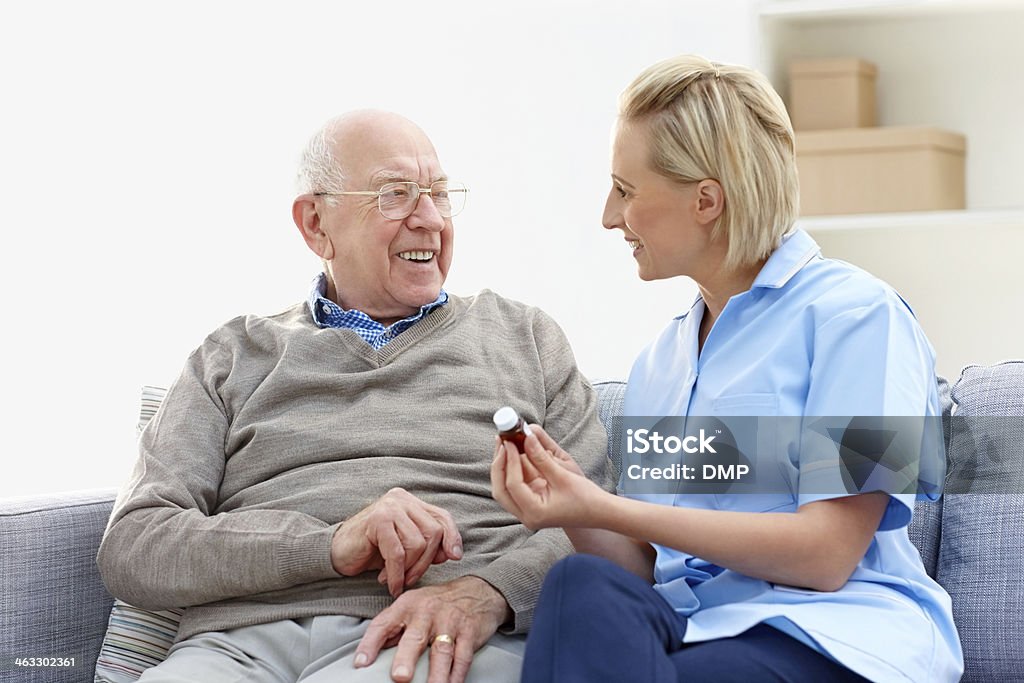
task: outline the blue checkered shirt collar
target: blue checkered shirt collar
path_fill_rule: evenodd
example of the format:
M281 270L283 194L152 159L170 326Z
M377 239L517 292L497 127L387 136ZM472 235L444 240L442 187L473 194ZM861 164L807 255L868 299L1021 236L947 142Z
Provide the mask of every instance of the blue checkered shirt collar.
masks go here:
M327 287L326 274L320 273L312 282L308 303L314 321L319 328L340 328L353 330L374 349L379 349L420 320L433 309L448 303L448 295L442 288L436 300L421 307L418 313L398 321L386 327L361 311L354 309L346 310L326 297Z

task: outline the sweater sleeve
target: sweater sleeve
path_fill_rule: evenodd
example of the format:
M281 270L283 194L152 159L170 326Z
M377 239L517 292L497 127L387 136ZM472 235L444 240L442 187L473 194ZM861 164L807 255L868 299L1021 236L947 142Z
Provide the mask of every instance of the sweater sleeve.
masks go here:
M285 588L290 586L338 576L330 563L330 544L336 527L301 512L274 510L257 510L215 513L226 460L225 448L229 419L218 389L232 369L232 354L211 338L191 355L179 378L170 388L160 409L140 436L139 455L130 479L120 492L100 546L97 560L103 581L113 595L139 607L153 609L184 607Z
M572 454L589 478L609 491L614 491L615 483L607 453L607 434L597 415L596 392L579 370L567 338L555 322L538 310L534 325L534 335L542 368L546 403L543 427L566 451ZM474 574L494 586L505 598L514 613L513 633L523 633L529 630L542 582L548 570L558 561L573 552L572 545L561 529L543 529L533 534L521 545Z

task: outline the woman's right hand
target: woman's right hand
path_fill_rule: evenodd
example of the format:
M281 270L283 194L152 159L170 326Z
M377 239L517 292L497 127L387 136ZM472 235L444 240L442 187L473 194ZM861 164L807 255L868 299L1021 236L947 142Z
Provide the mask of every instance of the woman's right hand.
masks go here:
M514 444L499 441L491 469L493 496L503 507L522 521L524 525L533 530L549 527L569 527L588 526L592 524L589 513L599 497L609 495L586 477L574 459L563 449L538 425L531 425L532 435L527 438L525 444L526 454L520 453Z

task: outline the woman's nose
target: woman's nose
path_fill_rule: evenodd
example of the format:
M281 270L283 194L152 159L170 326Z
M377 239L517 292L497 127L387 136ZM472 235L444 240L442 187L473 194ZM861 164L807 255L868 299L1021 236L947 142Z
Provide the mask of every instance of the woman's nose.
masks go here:
M605 229L612 229L623 228L624 222L621 214L620 201L615 195L614 189L612 189L607 197L602 218L602 224Z

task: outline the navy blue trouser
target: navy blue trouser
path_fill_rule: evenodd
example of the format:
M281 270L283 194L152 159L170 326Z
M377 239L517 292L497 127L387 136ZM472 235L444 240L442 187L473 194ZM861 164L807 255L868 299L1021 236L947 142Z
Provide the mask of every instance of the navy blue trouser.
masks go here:
M573 555L556 564L545 579L526 646L522 683L685 683L712 681L716 683L809 682L865 683L863 678L780 631L761 624L733 638L683 645L685 622L649 584L606 559L588 555Z

